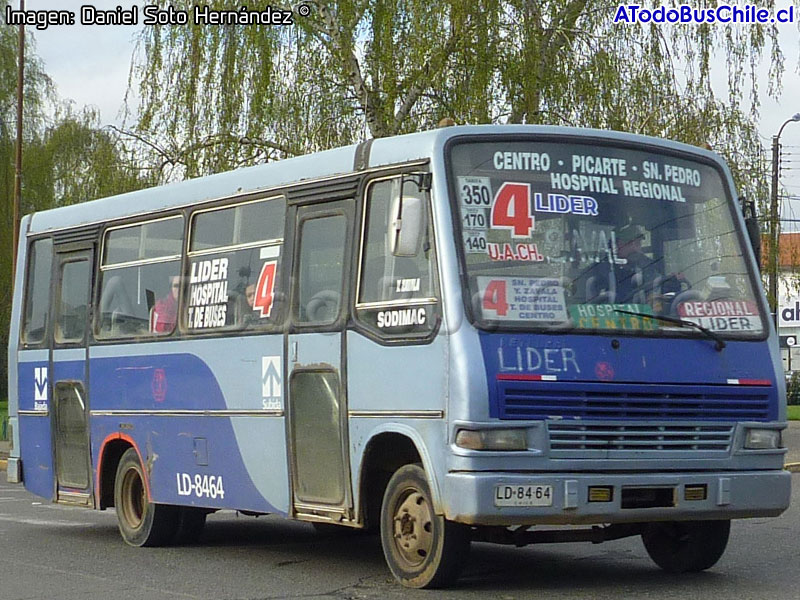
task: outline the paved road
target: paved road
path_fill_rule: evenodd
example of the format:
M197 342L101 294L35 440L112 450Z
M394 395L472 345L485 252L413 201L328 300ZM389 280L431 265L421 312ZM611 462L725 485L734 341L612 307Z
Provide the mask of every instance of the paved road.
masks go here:
M799 474L794 474L794 504L781 518L736 521L728 551L714 569L705 573L680 577L667 576L652 565L636 537L600 545L574 544L517 549L476 543L464 577L455 589L429 592L400 589L392 580L383 562L378 539L366 536L321 537L307 524L286 522L269 516L256 519L228 513L213 514L203 537L198 545L158 549L129 548L118 536L114 511L99 512L44 504L18 486L5 483L5 474L0 472L0 600L62 599L67 600L223 599L248 600L281 598L334 599L450 598L459 600L490 597L505 600L556 596L560 599L695 598L795 600L800 592L800 497Z

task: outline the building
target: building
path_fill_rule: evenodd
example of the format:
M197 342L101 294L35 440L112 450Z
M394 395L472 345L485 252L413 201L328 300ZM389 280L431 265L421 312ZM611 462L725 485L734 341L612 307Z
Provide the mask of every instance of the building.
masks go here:
M800 370L800 233L784 233L780 235L779 246L778 312L778 332L780 337L781 351L785 371ZM765 264L767 253L763 252Z

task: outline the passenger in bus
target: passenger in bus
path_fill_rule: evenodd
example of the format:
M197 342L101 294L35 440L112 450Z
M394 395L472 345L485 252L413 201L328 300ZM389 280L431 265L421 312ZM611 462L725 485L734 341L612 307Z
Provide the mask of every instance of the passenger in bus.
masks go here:
M254 302L256 290L256 283L247 285L244 294L245 303L242 307L242 317L241 322L243 328L248 328L256 326L259 322L259 312L254 309Z
M165 334L172 332L175 326L177 319L178 297L180 286L180 276L172 276L170 279L170 288L166 296L158 300L153 309L151 320L151 330L156 333Z
M255 290L256 286L255 284L251 284L246 287L245 292L245 298L248 305L250 309L253 309L255 294Z

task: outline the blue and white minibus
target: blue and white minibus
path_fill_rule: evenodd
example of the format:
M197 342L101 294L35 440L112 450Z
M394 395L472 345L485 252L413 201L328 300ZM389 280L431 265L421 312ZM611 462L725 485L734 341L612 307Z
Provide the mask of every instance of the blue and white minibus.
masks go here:
M776 338L730 173L717 154L696 147L617 132L537 126L464 126L376 140L334 150L28 215L22 220L9 349L10 420L14 437L7 478L48 501L116 511L122 538L133 546L163 545L198 538L209 513L224 509L379 531L386 560L394 576L407 587L436 587L454 581L473 540L518 545L540 542L603 541L638 535L655 563L671 573L711 568L725 551L732 519L781 515L790 502L790 474L784 470L785 391Z

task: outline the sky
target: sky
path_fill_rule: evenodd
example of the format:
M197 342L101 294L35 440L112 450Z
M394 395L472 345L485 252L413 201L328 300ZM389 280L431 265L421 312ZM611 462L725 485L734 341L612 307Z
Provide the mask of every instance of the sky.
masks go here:
M35 31L31 26L26 29L35 36L37 53L43 61L45 70L53 79L60 97L74 100L77 107L92 105L99 110L102 124L119 124L129 76L136 35L141 26L52 26L43 31ZM772 136L776 135L782 123L800 111L800 75L797 70L800 59L800 37L796 24L780 27L781 44L786 58L786 70L783 81L783 91L777 101L766 97L766 84L761 84L762 96L761 116L759 126L766 158L772 157L770 152ZM784 161L781 176L782 192L798 199L784 205L782 217L800 219L800 122L786 125L781 137ZM86 0L26 0L26 10L65 9L78 12ZM136 4L141 7L144 3L130 0L95 0L93 5L99 9L113 9L119 5L125 10ZM715 88L720 97L725 97L725 66L720 62L714 79ZM800 230L800 223L784 223L784 230ZM776 0L778 7L788 7L791 0ZM768 66L765 59L762 64L765 74ZM680 4L686 0L679 0L665 5ZM132 98L131 107L135 109L136 98ZM17 6L18 0L11 3Z

